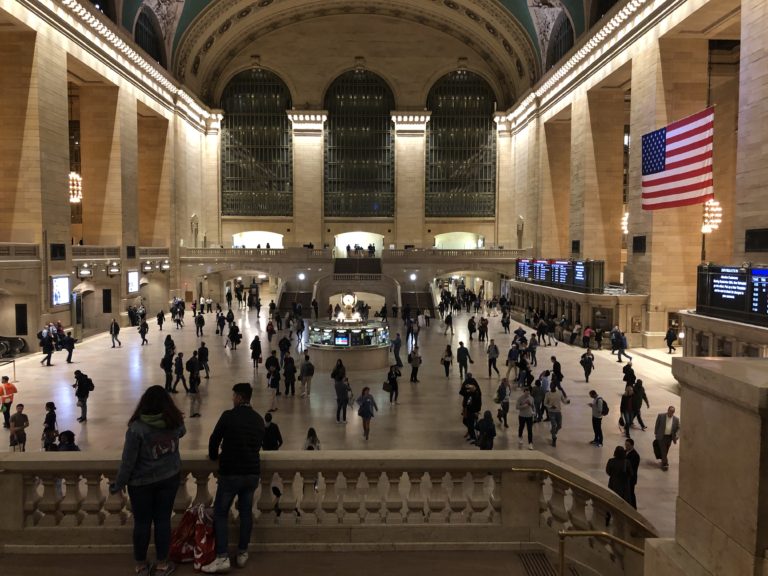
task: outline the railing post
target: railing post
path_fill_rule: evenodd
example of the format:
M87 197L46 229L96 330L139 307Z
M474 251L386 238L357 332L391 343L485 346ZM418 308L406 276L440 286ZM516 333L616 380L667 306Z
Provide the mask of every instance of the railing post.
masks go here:
M23 474L16 472L11 472L6 470L0 473L0 494L2 494L3 504L3 510L0 516L0 532L5 531L15 531L22 530L24 526L24 504L25 500Z
M529 527L538 525L541 484L537 479L528 474L509 471L504 471L501 475L501 490L502 524L506 527Z
M561 531L558 535L559 539L558 549L559 553L558 566L558 572L559 576L565 576L565 535Z

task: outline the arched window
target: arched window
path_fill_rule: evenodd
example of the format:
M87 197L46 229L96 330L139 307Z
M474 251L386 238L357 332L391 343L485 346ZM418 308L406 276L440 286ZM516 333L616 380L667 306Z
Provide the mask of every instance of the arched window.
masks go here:
M606 13L610 11L613 6L619 2L619 0L592 0L590 15L590 27L596 24Z
M496 146L495 125L493 119L496 103L495 95L487 82L480 76L471 72L461 70L450 73L438 80L429 92L427 106L432 113L427 128L426 184L425 211L426 217L483 217L495 215L496 164L495 156Z
M391 113L395 106L393 94L386 82L374 73L366 70L355 70L340 75L330 86L325 97L325 107L328 112L326 137L325 166L324 216L371 217L392 217L394 213L394 193L393 128Z
M221 99L220 106L224 111L221 135L222 183L222 214L244 216L289 216L293 215L292 192L292 132L287 112L292 106L290 93L284 82L272 72L261 69L251 69L238 74L227 84Z
M152 58L165 68L166 64L165 59L164 41L156 17L152 12L145 8L141 10L136 22L134 32L134 38L137 44Z
M116 16L115 4L114 0L90 0L91 4L99 11L102 13L113 22L117 23Z
M546 57L546 70L548 70L556 64L574 45L574 31L571 23L564 10L562 10L553 25L552 32L549 41Z

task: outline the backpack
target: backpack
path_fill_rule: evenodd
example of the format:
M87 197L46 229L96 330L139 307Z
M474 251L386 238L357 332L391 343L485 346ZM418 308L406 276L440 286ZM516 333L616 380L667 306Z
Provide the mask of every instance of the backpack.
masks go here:
M598 397L597 400L599 400L602 402L602 406L601 411L602 416L607 416L609 413L609 408L607 404L602 397Z
M311 377L312 376L313 376L315 371L314 366L311 362L308 362L306 366L306 375Z
M86 380L87 388L89 391L93 391L95 388L94 384L91 378L89 377L87 377L87 382Z

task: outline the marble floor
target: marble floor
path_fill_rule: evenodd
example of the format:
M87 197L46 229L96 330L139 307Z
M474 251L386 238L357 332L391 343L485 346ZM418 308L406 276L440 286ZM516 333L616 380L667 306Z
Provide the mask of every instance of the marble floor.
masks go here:
M197 338L191 321L177 331L168 321L162 333L152 321L148 345L142 347L136 329L124 328L121 333L122 347L113 348L107 333L91 337L77 344L72 364L65 363L65 352L55 352L52 367L41 367L39 353L16 360L18 402L23 402L30 420L29 449L35 451L42 426L45 401L56 402L59 430L72 429L82 450L121 450L126 422L143 390L150 384L163 384L164 378L160 365L165 334L171 333L178 349L188 357L203 339L210 349L211 380L202 380L202 418L187 420L188 433L182 442L182 449L205 448L211 431L222 410L231 407L231 386L246 380L255 386L253 405L262 415L270 405L263 370L253 371L248 344L257 333L268 350L265 308L259 318L254 312L236 311L236 320L245 337L236 352L224 347L224 340L214 333L213 314L206 315L205 337ZM367 384L373 389L380 410L373 421L370 440L365 442L356 409L350 412L346 426L335 423L335 395L329 373L316 372L310 398L279 396L279 410L273 415L285 438L284 450L302 449L308 426L317 429L323 450L356 449L442 449L477 450L465 442L460 414L459 377L457 366L447 379L439 360L447 342L456 350L459 340L468 343L466 326L469 315L464 313L454 317L455 335L444 335L438 320L420 332L419 343L424 361L417 384L408 383L408 366L401 377L399 405L390 405L382 386L385 370L351 371L348 378L356 394ZM572 402L564 409L564 426L555 449L549 445L548 423L534 425L534 447L590 475L598 482L607 484L605 465L615 446L624 444L617 422L620 396L623 391L621 366L608 351L596 351L596 368L588 385L578 362L582 350L562 343L539 349L539 372L551 366L550 354L556 354L563 367L564 386ZM637 376L644 380L651 407L644 410L648 430L632 432L642 459L637 490L639 509L665 537L673 535L679 448L670 450L670 471L662 472L652 453L652 429L656 414L673 404L684 425L676 383L670 372L669 357L661 351L630 350ZM468 345L475 363L471 367L482 387L484 409L496 410L492 400L499 378L488 378L485 346L476 340ZM588 391L593 388L610 403L611 413L604 424L605 445L599 449L588 444L592 437ZM72 386L75 368L87 373L96 384L89 401L88 423L78 424L79 410ZM516 420L513 408L509 429L497 428L495 450L518 450ZM490 333L501 350L500 371L512 338L502 333L499 317L491 317ZM183 393L174 396L182 410L188 412L189 400ZM8 450L8 439L0 439L0 451ZM8 365L1 374L11 374Z

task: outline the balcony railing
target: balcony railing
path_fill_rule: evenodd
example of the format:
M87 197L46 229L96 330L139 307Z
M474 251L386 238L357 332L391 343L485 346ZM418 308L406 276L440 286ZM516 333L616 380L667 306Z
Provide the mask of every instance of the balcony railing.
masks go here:
M120 246L83 245L72 246L72 259L77 260L120 259L121 255L121 250Z
M556 549L559 530L601 530L642 548L644 538L656 537L655 528L616 495L576 470L538 453L510 453L438 451L352 451L286 452L263 455L261 484L254 499L254 539L267 547L298 543L305 547L327 545L388 547L397 542L428 547L448 542L471 547L479 542L508 543L530 542ZM4 496L3 513L0 517L0 537L7 552L30 546L75 547L105 547L126 546L130 543L131 509L126 494L109 495L107 488L121 461L117 452L0 454L0 491ZM183 476L174 506L176 520L191 504L211 505L215 491L215 464L201 451L183 453ZM639 556L623 547L596 540L578 540L569 549L571 557L590 566L601 574L636 574ZM607 514L613 519L606 529ZM274 495L278 486L281 498Z
M4 243L0 243L0 260L39 260L39 244Z
M526 249L443 249L429 248L427 249L384 249L382 255L382 259L385 260L396 258L411 260L437 259L441 258L467 260L483 259L484 260L513 260L517 258L524 258L529 254L530 250Z
M331 260L331 250L319 248L271 248L267 249L243 248L180 248L180 257L184 259L227 260L237 260L254 259L262 261L288 262L295 261L300 262L308 260Z
M170 258L170 251L168 247L139 247L138 252L140 259L159 258Z

